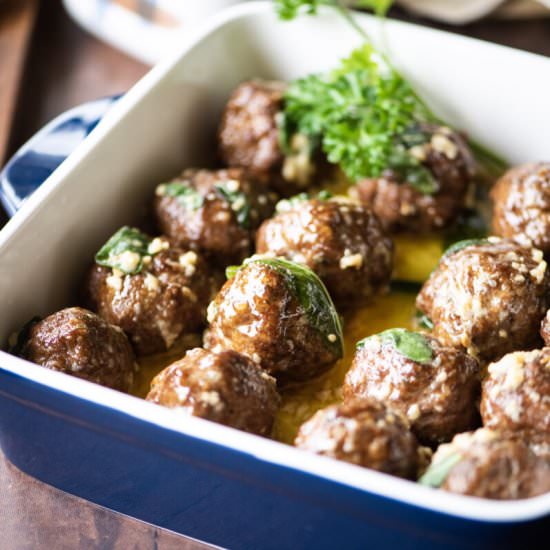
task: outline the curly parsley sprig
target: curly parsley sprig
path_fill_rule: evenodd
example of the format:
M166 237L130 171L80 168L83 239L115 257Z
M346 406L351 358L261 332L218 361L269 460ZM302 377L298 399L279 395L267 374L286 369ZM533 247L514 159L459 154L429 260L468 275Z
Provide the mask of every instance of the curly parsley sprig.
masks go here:
M321 148L330 162L338 165L353 182L368 177L378 177L386 170L390 170L422 193L431 194L437 191L437 183L432 175L410 151L413 146L429 142L430 136L422 132L423 124L442 124L411 86L394 68L384 54L374 49L366 32L355 20L348 9L339 0L276 0L275 4L280 18L290 20L303 13L314 15L321 6L331 6L346 19L364 39L366 44L356 50L336 69L328 74L313 75L291 82L285 96L285 110L280 125L282 146L289 151L291 136L297 133L307 136L312 149ZM506 168L505 162L475 142L470 141L474 154L489 176L496 176ZM391 0L358 0L355 5L373 9L378 15L384 15L391 4Z

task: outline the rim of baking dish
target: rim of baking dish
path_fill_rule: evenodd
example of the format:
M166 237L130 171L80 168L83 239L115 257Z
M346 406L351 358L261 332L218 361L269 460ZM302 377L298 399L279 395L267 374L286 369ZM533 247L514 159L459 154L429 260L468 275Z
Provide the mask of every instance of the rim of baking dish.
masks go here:
M374 494L433 511L476 521L495 522L520 522L540 518L550 513L550 494L517 501L497 501L454 494L421 486L412 482L340 461L310 453L276 441L270 440L191 416L182 425L181 416L166 408L65 374L48 370L0 350L0 368L21 377L90 402L110 408L158 426L250 455L262 461L307 473ZM151 70L115 104L82 145L39 187L0 232L0 251L13 235L28 223L32 215L39 211L43 200L95 147L121 120L130 115L132 110L174 67L188 51L222 26L233 21L273 10L272 2L256 1L236 5L214 16L192 36L188 36L174 54ZM408 23L392 21L392 25L403 26L435 35L445 35L458 41L475 42L486 48L506 49L530 58L542 56ZM363 14L358 16L365 21L372 18Z

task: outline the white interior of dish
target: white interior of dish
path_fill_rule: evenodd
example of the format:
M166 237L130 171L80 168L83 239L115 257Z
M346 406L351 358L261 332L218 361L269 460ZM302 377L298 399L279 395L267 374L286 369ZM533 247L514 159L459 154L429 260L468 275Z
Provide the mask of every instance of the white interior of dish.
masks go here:
M95 251L117 227L140 218L149 205L155 185L186 167L212 163L215 154L213 137L224 102L233 88L242 80L254 77L288 79L332 67L359 42L355 34L330 12L289 23L277 22L270 3L251 2L222 13L188 41L172 59L154 69L118 103L84 143L27 202L0 234L0 340L4 346L8 336L34 315L44 315L71 304ZM441 115L514 163L547 158L550 150L550 59L390 20L383 27L366 15L360 19L379 43L385 43L398 67L407 75ZM26 363L1 352L2 367L29 378L171 428L234 447L272 462L285 464L404 501L466 517L502 521L520 520L550 512L550 495L519 502L492 502L437 492L375 472L301 452L280 444L192 418L182 427L168 411L131 397Z

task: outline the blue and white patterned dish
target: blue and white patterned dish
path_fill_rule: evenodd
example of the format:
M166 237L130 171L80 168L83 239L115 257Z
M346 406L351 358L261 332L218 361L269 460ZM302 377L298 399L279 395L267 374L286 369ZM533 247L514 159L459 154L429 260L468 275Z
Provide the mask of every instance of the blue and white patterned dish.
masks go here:
M0 443L7 457L23 470L52 485L115 510L207 542L233 548L396 548L503 547L547 538L550 494L517 502L495 502L438 491L195 418L187 418L143 400L28 363L0 351ZM275 19L271 3L250 2L221 14L185 43L178 54L156 68L111 107L97 127L24 203L0 233L0 339L4 344L10 334L35 315L44 315L70 304L95 250L118 226L135 221L145 212L156 184L185 167L210 162L214 149L211 139L230 91L243 79L253 77L288 79L331 67L357 44L344 25L327 14L284 24ZM549 59L389 20L384 30L386 41L398 66L413 79L441 114L514 162L547 157L550 140L550 63ZM379 27L370 17L359 18L375 36ZM15 191L21 203L24 191Z

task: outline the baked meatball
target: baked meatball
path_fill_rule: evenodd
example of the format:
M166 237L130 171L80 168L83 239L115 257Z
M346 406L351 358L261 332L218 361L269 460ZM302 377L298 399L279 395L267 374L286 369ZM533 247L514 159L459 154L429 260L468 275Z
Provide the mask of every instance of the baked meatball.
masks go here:
M340 321L329 296L322 283L314 273L305 267L277 258L253 258L240 269L226 283L210 306L208 312L209 328L205 335L205 347L215 350L232 349L249 357L281 383L306 380L315 377L328 369L342 356L343 348Z
M541 250L523 247L511 241L491 237L487 240L465 241L453 245L443 257L417 297L417 307L431 319L434 325L433 334L444 344L461 348L484 361L494 360L511 351L538 347L540 342L538 333L542 317L546 313L549 274Z
M544 342L544 346L550 346L550 310L548 310L545 316L542 321L540 331L540 335Z
M401 329L392 329L359 341L351 367L345 378L343 389L345 401L359 397L375 398L387 403L408 417L413 431L422 443L433 446L442 441L448 441L457 433L476 427L479 423L477 404L480 392L479 367L476 360L458 349L445 346L433 337Z
M221 265L239 263L252 252L254 233L260 223L273 212L274 201L273 193L269 192L264 183L249 178L241 168L232 168L225 170L186 170L180 177L167 184L162 184L157 187L154 208L159 227L162 233L168 236L176 245L202 253Z
M350 189L350 194L372 208L386 229L392 232L406 231L421 232L429 232L446 227L454 221L462 209L468 189L475 173L475 164L465 139L458 133L447 128L433 125L425 125L421 128L427 142L411 147L409 151L431 175L437 188L431 192L423 192L411 181L404 181L400 175L390 170L386 171L381 177L362 180Z
M518 438L508 436L486 428L481 428L476 431L457 435L450 444L441 445L433 457L431 466L420 480L421 484L438 487L451 492L492 499L513 499L528 498L550 491L550 459L536 455L525 442Z
M171 245L166 237L160 237L150 240L141 252L113 248L115 254L102 261L99 255L114 240L125 230L136 231L124 228L113 236L96 257L96 262L101 262L105 265L94 265L89 272L87 283L87 294L92 309L109 322L119 326L125 331L138 354L143 355L164 351L170 348L179 337L186 333L201 331L206 322L206 308L217 288L217 280L199 254ZM146 237L136 232L143 237L143 242L148 242Z
M390 281L393 264L393 243L382 228L378 219L371 211L361 205L333 200L291 200L278 203L279 214L263 223L257 234L256 241L257 252L286 257L293 261L304 264L316 272L323 281L336 303L355 301L367 298L387 287Z
M409 429L406 419L398 412L375 400L365 399L356 399L340 405L332 405L320 410L301 426L295 441L295 446L321 455L327 456L408 479L416 479L419 463L419 447L416 439Z
M50 369L66 373L119 391L128 392L132 385L137 366L133 351L124 332L118 327L110 324L92 312L78 307L72 307L57 312L36 323L30 328L28 337L21 350L20 354L23 358Z
M221 156L224 162L230 166L242 167L254 175L267 181L277 190L287 196L298 189L309 185L315 172L315 166L310 157L310 146L307 139L301 135L294 135L290 141L291 152L286 157L282 150L278 120L282 116L284 95L286 84L280 82L252 80L243 83L234 90L224 111L219 132L219 143Z
M550 162L542 162L522 165L512 168L501 177L491 190L491 196L494 206L492 222L493 231L495 235L512 239L524 246L533 246L540 249L546 254L550 253Z
M164 369L153 379L147 400L170 408L177 409L187 414L199 417L259 435L268 436L271 432L274 419L280 400L276 388L276 381L248 358L234 351L224 351L216 353L200 348L196 348L187 352L185 356Z
M507 354L498 361L489 365L487 377L483 380L481 407L481 414L484 425L501 430L525 430L550 434L550 347L528 352L518 352Z

